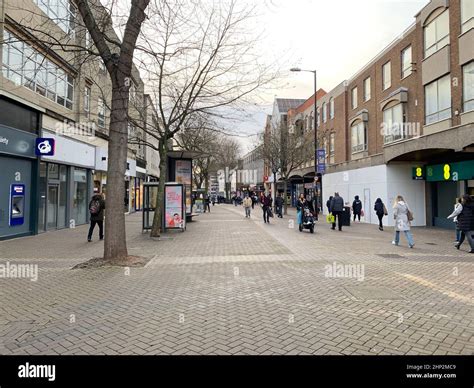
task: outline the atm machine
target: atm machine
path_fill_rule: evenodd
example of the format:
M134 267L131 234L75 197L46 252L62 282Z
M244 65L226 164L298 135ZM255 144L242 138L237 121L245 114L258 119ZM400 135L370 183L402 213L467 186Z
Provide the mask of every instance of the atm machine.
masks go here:
M11 184L9 206L9 226L18 226L24 224L25 212L25 184Z

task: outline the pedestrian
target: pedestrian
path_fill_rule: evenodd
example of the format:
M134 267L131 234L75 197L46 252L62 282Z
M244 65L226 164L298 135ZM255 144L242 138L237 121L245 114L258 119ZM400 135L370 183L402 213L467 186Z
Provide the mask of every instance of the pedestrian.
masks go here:
M303 193L301 193L296 205L297 211L297 222L300 226L303 222L304 209L307 208L314 214L314 208L312 204L312 201L308 201L305 197Z
M257 197L255 193L252 193L251 200L252 200L252 204L251 206L253 211L255 205L257 202Z
M251 197L248 196L247 195L243 201L243 205L245 209L245 216L246 218L250 218L251 214L251 209L253 201L252 201Z
M97 224L99 228L99 239L103 240L104 236L103 223L104 217L105 201L102 194L100 193L92 196L91 200L89 204L90 220L90 226L88 234L88 242L92 242L92 237L95 226Z
M211 198L212 202L212 206L215 206L216 198L215 194L214 196L213 194Z
M388 215L388 212L386 207L384 203L382 202L381 198L377 198L374 207L374 209L379 220L379 230L383 232L383 221L382 221L384 216Z
M334 217L334 221L332 224L332 230L335 230L336 224L336 219L337 217L338 229L340 231L342 231L342 214L344 210L344 201L342 197L341 198L338 192L336 192L330 203L330 212Z
M270 223L269 218L270 218L272 203L273 201L271 197L271 193L266 194L268 195L263 195L262 200L262 206L264 222L266 223Z
M395 200L393 207L394 216L395 222L395 238L392 244L398 246L400 239L400 232L403 231L407 239L409 247L412 248L415 246L413 236L411 232L411 222L413 219L413 215L411 210L401 195L398 195Z
M276 212L279 218L283 218L282 212L283 206L283 199L280 192L278 195L275 200L276 210Z
M333 198L333 196L330 196L327 202L326 201L327 210L328 208L328 213L332 212L330 210L330 205Z
M206 195L204 201L205 205L204 212L206 212L206 209L210 214L210 200L209 195Z
M466 194L462 197L462 210L457 219L458 219L459 228L461 231L460 240L455 246L458 250L463 243L466 236L470 245L470 253L474 253L474 236L473 238L474 230L474 199L470 195Z
M359 199L359 196L357 194L352 204L353 217L354 223L356 220L356 216L358 219L360 223L361 220L362 207L362 203Z
M448 216L447 219L451 219L452 217L454 224L455 222L455 227L456 237L455 244L458 244L461 238L461 231L459 228L458 219L458 215L462 212L463 208L462 203L462 198L460 197L461 198L457 198L453 213Z

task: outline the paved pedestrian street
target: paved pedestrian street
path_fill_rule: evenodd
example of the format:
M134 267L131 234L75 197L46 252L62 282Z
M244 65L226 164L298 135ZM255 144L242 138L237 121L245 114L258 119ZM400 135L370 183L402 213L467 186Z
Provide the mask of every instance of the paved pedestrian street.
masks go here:
M152 258L144 268L107 267L96 269L70 269L75 265L102 254L102 243L95 234L93 243L86 242L87 226L47 233L36 236L0 242L0 264L38 264L37 282L27 278L0 278L0 354L38 355L65 354L349 354L474 355L474 316L473 303L474 255L467 253L467 244L458 252L453 246L454 233L426 228L414 228L415 248L410 250L402 236L400 247L392 246L392 228L380 233L377 226L357 223L340 231L333 231L321 219L317 224L315 235L293 228L294 213L283 219L272 218L270 225L264 224L260 209L254 209L251 219L245 219L243 208L230 205L216 205L189 224L185 232L167 233L158 242L141 233L141 214L127 215L128 253Z

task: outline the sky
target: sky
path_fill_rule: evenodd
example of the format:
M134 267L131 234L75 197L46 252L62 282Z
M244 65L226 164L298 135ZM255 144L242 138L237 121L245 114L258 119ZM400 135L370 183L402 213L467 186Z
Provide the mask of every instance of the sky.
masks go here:
M262 37L262 54L270 58L279 58L287 69L294 67L311 70L316 69L318 76L318 87L329 91L343 81L352 76L415 22L415 16L430 0L265 0L260 21L264 33ZM288 71L279 87L265 94L263 103L249 107L248 112L235 129L240 135L239 139L242 145L242 153L246 153L255 147L257 133L263 131L266 114L271 114L272 102L275 97L284 98L309 98L313 93L313 75L309 73L292 73Z

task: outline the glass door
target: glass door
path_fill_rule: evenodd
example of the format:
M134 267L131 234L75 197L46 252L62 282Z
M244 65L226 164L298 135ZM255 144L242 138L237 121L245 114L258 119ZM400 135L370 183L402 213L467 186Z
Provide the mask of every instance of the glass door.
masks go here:
M47 229L57 229L58 213L58 206L59 200L58 196L59 192L59 187L55 184L48 184L47 197Z

